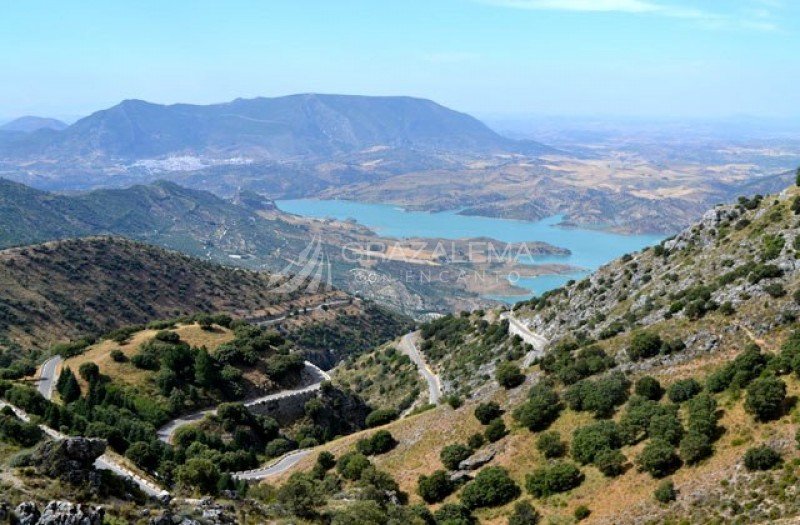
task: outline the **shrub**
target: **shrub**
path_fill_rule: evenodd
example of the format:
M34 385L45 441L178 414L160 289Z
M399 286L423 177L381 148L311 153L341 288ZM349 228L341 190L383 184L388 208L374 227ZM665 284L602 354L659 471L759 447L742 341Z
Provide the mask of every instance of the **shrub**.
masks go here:
M571 448L572 457L581 464L586 464L594 462L595 458L601 451L620 448L622 444L621 436L618 425L612 421L601 421L576 429L573 434L573 438Z
M680 466L680 460L675 451L674 447L667 442L659 439L655 439L649 441L645 446L637 459L640 470L648 472L655 478L663 477L672 473Z
M778 298L782 297L786 295L786 291L781 283L771 283L763 287L763 290L767 293L773 298Z
M44 436L43 431L34 423L25 422L19 419L10 408L6 407L0 413L0 441L10 442L25 447L31 447L40 441Z
M302 518L311 518L315 516L315 508L323 504L324 500L323 495L318 491L313 479L302 473L294 473L290 477L277 491L277 500L293 514Z
M393 449L397 444L397 442L389 431L385 430L380 430L368 438L360 439L356 444L356 448L358 451L366 456L383 454Z
M570 387L565 394L565 399L569 407L578 411L589 411L600 417L609 417L617 406L621 405L627 400L630 383L622 373L612 373L605 377L593 381L588 379L582 380Z
M501 467L487 467L480 471L474 479L465 486L461 494L462 504L471 509L502 505L514 500L520 495L520 489L509 476L507 470Z
M482 433L476 433L471 435L468 439L467 444L470 449L476 450L482 447L485 443L486 439L484 437Z
M678 380L667 388L667 395L670 400L675 403L681 403L690 399L696 395L702 390L702 386L693 378L687 378L689 379Z
M463 445L459 444L453 444L444 447L440 453L440 459L447 470L458 470L460 463L472 454L472 450Z
M620 419L620 431L624 443L629 444L634 444L649 436L649 428L651 419L657 415L662 415L671 412L676 412L677 406L668 406L662 405L654 401L638 396L633 396L628 403L625 411Z
M397 410L389 409L376 409L369 414L366 418L365 423L367 427L372 428L386 424L398 418Z
M179 483L184 486L197 488L202 494L215 494L220 477L220 473L218 468L212 461L202 458L192 458L187 461L177 469L177 479Z
M420 496L425 502L430 504L437 503L443 500L454 491L455 486L445 471L441 470L437 470L429 476L421 475L418 479L418 484L417 491Z
M671 502L675 500L677 496L677 492L672 481L673 480L662 480L654 491L654 495L655 499L661 503L665 504Z
M717 404L714 398L706 393L701 393L692 399L687 403L688 413L688 428L689 432L696 432L705 435L712 440L715 438L718 430L717 425Z
M126 362L128 360L126 356L123 351L119 349L115 349L111 351L110 355L113 361L120 363Z
M748 388L744 407L747 412L753 414L756 419L762 421L766 421L777 418L781 413L782 408L786 395L786 386L783 380L770 376L754 380Z
M509 516L508 525L537 525L541 518L540 514L536 510L528 501L520 501L515 504L513 513Z
M480 403L476 408L474 412L476 418L481 424L486 425L503 414L503 412L498 404L494 402L489 402L487 403Z
M287 453L293 449L292 443L285 439L281 438L278 438L271 441L266 445L265 450L265 454L270 457L277 457Z
M690 465L695 464L704 459L712 454L713 450L709 436L697 431L690 431L681 439L679 448L681 460Z
M362 474L371 464L368 458L359 452L350 452L342 455L338 461L336 467L338 472L346 479L353 481L361 479Z
M501 439L507 435L507 432L505 424L502 418L498 417L491 422L487 427L484 434L487 441L491 442L495 442Z
M645 376L636 381L634 393L646 399L656 401L660 400L664 392L659 382L654 378L650 376Z
M563 442L559 433L555 431L541 433L537 440L536 447L546 458L550 459L563 456L566 453L567 445Z
M659 335L649 332L637 332L632 337L628 349L628 355L630 359L634 361L654 356L658 354L662 345L662 341Z
M512 363L507 362L499 365L495 372L495 377L500 385L507 389L513 388L522 384L525 380L525 376L521 371L519 367Z
M323 451L319 453L316 463L319 467L325 471L328 471L336 465L336 460L335 455L328 451Z
M652 439L661 439L673 445L677 445L680 441L683 435L684 431L680 421L674 411L667 411L663 413L654 415L650 420L648 428L648 436Z
M595 456L594 461L595 466L607 477L614 477L618 476L624 472L624 466L626 459L624 455L618 450L605 449L601 451Z
M547 385L543 384L538 384L532 388L528 400L515 409L513 416L518 422L532 431L538 431L546 429L558 416L561 410L561 406L558 394Z
M79 375L86 381L90 383L98 379L100 375L100 371L98 365L92 362L86 362L81 364L79 368Z
M60 375L56 384L56 388L64 402L68 404L80 398L81 394L81 390L76 378L69 367L65 367Z
M472 525L476 523L475 519L472 515L470 509L463 505L457 504L445 504L434 513L434 519L437 525Z
M580 505L575 508L573 515L577 521L581 521L589 517L591 513L590 509L584 505Z
M455 394L450 394L452 395L447 396L446 400L447 404L451 406L453 409L457 409L461 407L463 405L463 401L459 396Z
M535 497L545 497L570 490L580 485L583 481L584 477L579 468L570 462L560 461L549 466L543 467L535 470L526 476L526 490Z
M771 264L757 264L748 276L748 280L751 284L755 284L765 279L777 278L783 275L783 271L778 266Z
M747 469L751 471L761 470L762 471L771 469L782 463L782 459L779 453L767 446L763 446L754 447L747 450L744 456L744 464Z

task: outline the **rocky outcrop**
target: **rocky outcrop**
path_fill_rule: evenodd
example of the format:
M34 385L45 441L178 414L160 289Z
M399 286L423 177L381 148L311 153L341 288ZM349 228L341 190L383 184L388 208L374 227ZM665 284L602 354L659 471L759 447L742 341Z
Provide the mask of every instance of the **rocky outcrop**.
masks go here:
M92 476L96 473L94 466L95 460L105 452L106 446L106 441L101 439L76 437L66 439L43 442L34 452L31 458L31 462L42 475L74 484L80 484L92 480Z
M476 452L468 458L462 461L459 465L459 470L464 471L470 471L475 470L490 462L494 458L496 453L493 449L484 449Z
M101 507L94 507L63 501L51 501L45 506L44 511L40 512L35 502L24 502L18 505L14 513L15 523L22 525L102 525L106 511Z

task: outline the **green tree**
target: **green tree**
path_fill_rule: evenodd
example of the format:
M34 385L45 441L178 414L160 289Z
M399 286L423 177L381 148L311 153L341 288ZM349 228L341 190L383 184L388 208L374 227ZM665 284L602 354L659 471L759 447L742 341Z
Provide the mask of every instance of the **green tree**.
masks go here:
M354 481L360 479L364 470L371 466L371 464L368 458L362 454L357 452L350 452L341 456L337 464L337 471L346 479Z
M528 501L520 501L515 504L513 513L508 517L508 525L537 525L541 519L541 515L536 510Z
M679 448L681 460L690 465L695 464L709 456L713 453L712 445L709 436L697 431L690 431L681 439Z
M185 464L178 467L177 474L178 483L184 486L196 488L201 494L215 494L220 477L220 473L218 468L212 461L202 458L190 458Z
M496 506L505 504L517 498L521 490L509 476L507 471L501 467L486 467L478 473L474 480L468 483L464 488L461 494L462 504L471 509Z
M571 448L572 457L581 464L586 464L594 462L596 456L602 451L620 449L622 442L619 426L615 422L604 420L585 426L577 428L574 432Z
M654 415L650 420L648 428L648 434L651 439L661 439L673 445L677 445L680 441L684 432L683 426L674 411L665 411L664 413Z
M195 354L194 365L194 377L195 383L207 389L211 389L219 385L219 372L217 364L207 351L205 347L201 347Z
M681 403L690 399L696 395L702 390L702 386L693 378L688 378L686 379L678 380L667 388L667 395L670 400L675 403Z
M661 349L663 341L658 334L643 331L635 333L632 337L628 349L628 355L630 359L635 361L657 355Z
M393 449L397 444L397 442L389 431L383 429L376 432L371 437L367 438L361 439L356 443L356 447L359 452L365 455L377 455L385 453Z
M376 409L369 414L366 418L365 423L367 427L372 428L386 424L398 418L398 414L397 411L392 409Z
M62 372L57 385L57 389L64 403L70 403L80 398L81 394L81 390L76 378L68 366Z
M316 508L320 506L324 503L324 498L320 491L318 491L314 480L304 473L295 473L278 489L277 496L278 501L288 509L294 515L304 518L313 518L316 514Z
M507 430L504 422L501 417L497 417L489 423L484 433L486 440L493 443L501 439L507 435Z
M574 464L564 461L558 461L548 466L537 469L526 476L526 490L535 497L543 498L558 493L567 491L580 485L583 481L584 477L580 470Z
M663 477L672 473L680 466L680 460L675 451L674 447L667 442L659 439L655 439L649 441L645 446L637 459L640 470L648 472L655 478Z
M458 470L460 462L469 457L472 453L471 449L461 444L453 444L444 447L440 453L440 459L447 470Z
M445 504L434 513L434 519L437 525L473 525L477 522L472 515L470 509L463 505L459 504Z
M527 428L532 431L538 431L546 429L558 416L561 410L561 404L558 395L549 385L543 384L538 384L532 388L527 401L523 403L514 410L513 415L514 419Z
M650 400L657 401L661 398L664 392L659 382L654 378L650 376L645 376L636 381L635 388L635 394Z
M607 477L615 477L621 475L624 471L624 466L626 459L624 455L618 450L606 449L599 452L594 459L595 466Z
M508 361L497 366L495 373L495 377L500 385L507 389L513 388L523 383L525 379L525 377L518 366Z
M81 364L79 368L79 374L83 379L89 383L96 381L100 376L100 371L98 365L92 362L86 362Z
M675 490L674 483L670 480L663 480L657 487L654 492L654 496L656 500L660 502L665 504L675 500L677 496L677 491Z
M485 403L481 403L475 408L474 415L482 425L488 425L493 420L502 415L503 412L500 407L496 402L489 402Z
M567 446L561 438L560 434L556 431L548 431L548 432L541 433L537 439L536 447L545 457L549 459L561 457L566 453Z
M786 384L781 380L773 376L769 376L755 379L747 389L747 393L744 407L747 412L753 414L756 419L760 421L766 421L774 419L780 416L786 396Z
M442 470L437 470L429 476L421 475L418 479L418 485L417 492L424 501L430 504L437 503L443 500L452 493L455 488L454 483L450 479L447 473Z
M763 446L754 447L747 450L744 456L744 464L747 469L751 471L762 470L769 470L777 466L782 463L782 459L779 453L770 447L761 445Z

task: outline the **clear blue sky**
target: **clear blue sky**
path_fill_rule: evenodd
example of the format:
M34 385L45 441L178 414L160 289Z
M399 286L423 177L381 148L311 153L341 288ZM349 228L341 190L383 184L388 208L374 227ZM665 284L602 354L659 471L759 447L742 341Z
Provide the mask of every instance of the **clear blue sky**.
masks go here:
M80 115L115 104L128 97L164 103L181 102L205 103L225 101L238 97L275 96L301 92L410 95L430 98L452 107L477 114L596 114L645 116L800 115L800 1L796 0L290 0L189 0L130 1L0 0L0 117L34 114L53 116Z

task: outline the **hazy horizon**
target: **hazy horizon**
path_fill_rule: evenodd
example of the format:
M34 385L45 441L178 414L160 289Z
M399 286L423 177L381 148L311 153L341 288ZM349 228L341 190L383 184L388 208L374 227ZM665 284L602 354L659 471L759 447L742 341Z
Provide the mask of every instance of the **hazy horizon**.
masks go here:
M376 95L404 95L432 99L446 106L475 115L606 115L647 118L714 118L741 115L800 118L800 40L794 23L800 13L800 5L780 0L712 0L702 3L685 0L441 0L434 2L311 1L267 4L242 0L221 3L202 1L73 4L46 0L6 3L0 26L0 67L5 75L0 87L0 117L7 119L25 115L74 118L132 98L167 104L179 102L205 104L258 96L276 96L306 92Z

